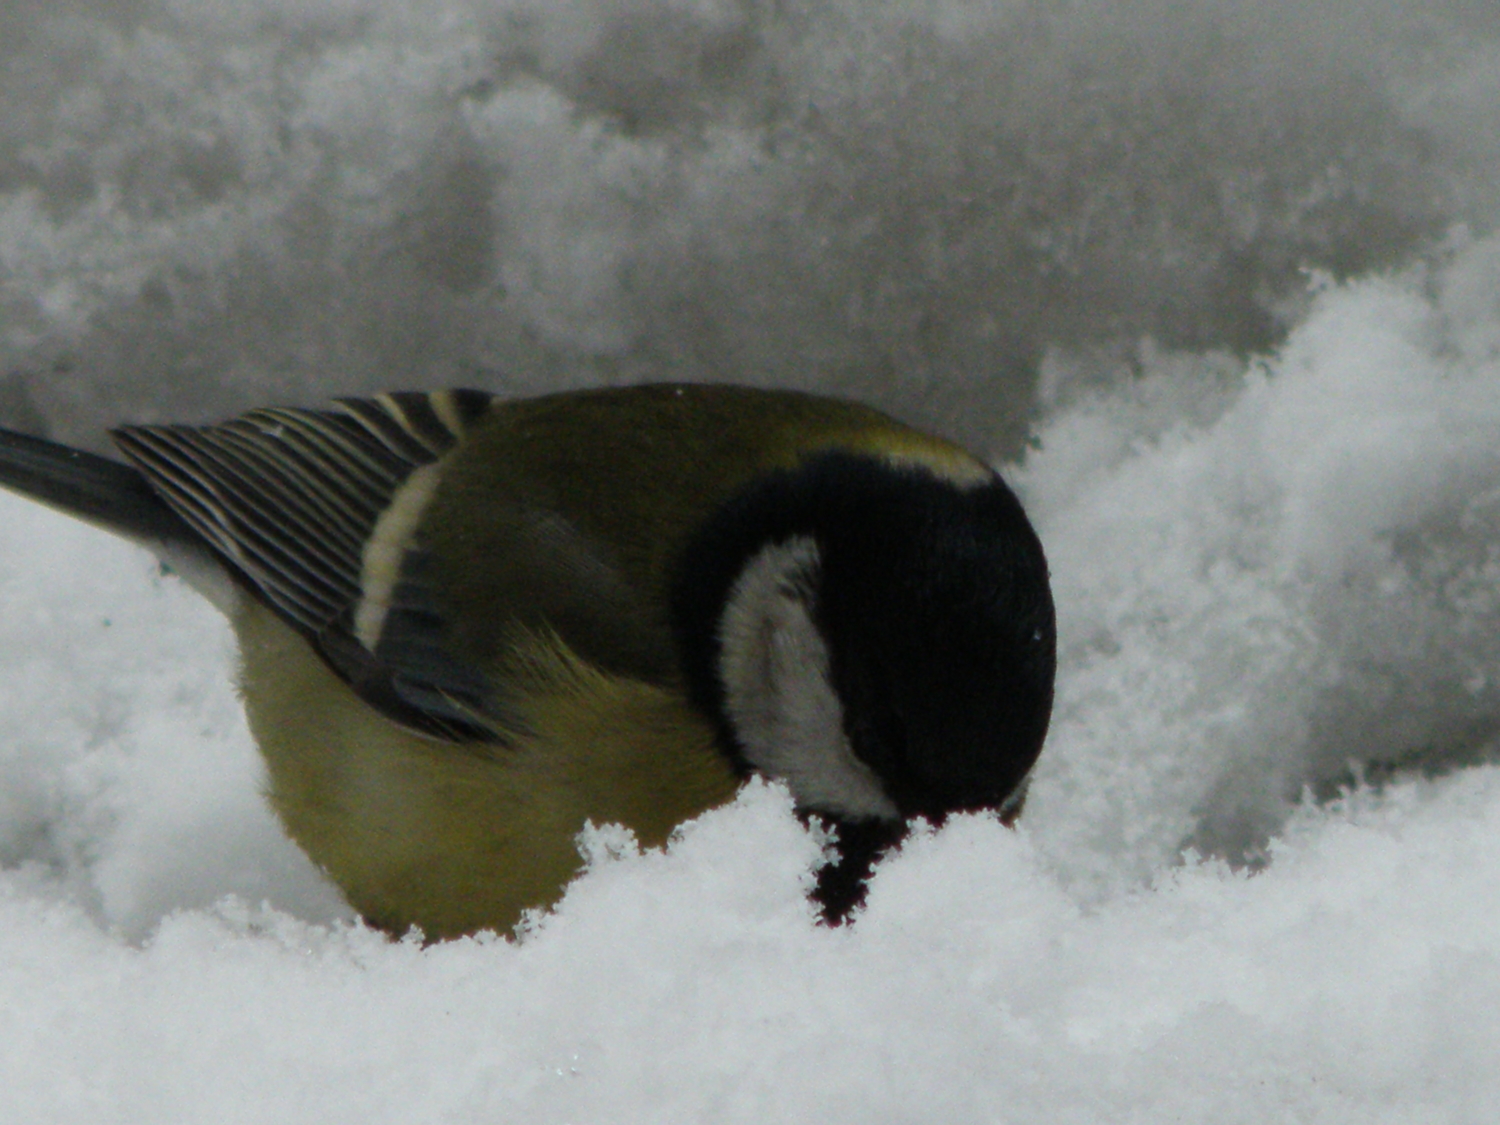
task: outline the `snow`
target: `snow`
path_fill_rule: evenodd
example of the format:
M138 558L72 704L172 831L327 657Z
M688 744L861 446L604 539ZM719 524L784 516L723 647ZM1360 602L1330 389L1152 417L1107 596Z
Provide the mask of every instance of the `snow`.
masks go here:
M960 436L994 456L1033 512L1052 561L1061 628L1057 715L1018 830L973 816L916 835L876 873L865 914L844 930L816 926L803 892L820 851L777 787L755 784L654 853L601 825L579 841L591 864L557 908L512 934L423 946L367 931L273 821L233 686L232 639L216 613L139 551L21 500L0 499L0 1121L414 1121L1489 1122L1500 1092L1500 238L1496 238L1500 23L1485 5L1364 0L792 4L274 0L73 2L0 11L0 416L94 445L113 420L219 416L254 403L458 382L518 392L648 377L716 378L841 390Z

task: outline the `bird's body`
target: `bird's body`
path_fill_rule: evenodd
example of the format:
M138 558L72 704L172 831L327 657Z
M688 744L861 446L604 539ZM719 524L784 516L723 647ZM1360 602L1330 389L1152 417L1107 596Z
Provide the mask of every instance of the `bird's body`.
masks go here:
M729 799L750 769L785 778L803 809L857 827L1011 800L1041 746L1051 695L1053 628L1043 555L1013 496L985 464L959 448L855 404L798 394L719 387L651 386L505 401L471 391L384 396L323 411L263 410L217 427L124 427L115 436L135 469L15 435L0 439L0 481L150 544L202 584L229 615L239 642L241 688L250 725L267 763L269 798L289 832L373 924L440 937L513 926L525 908L551 905L580 865L574 839L585 822L626 824L646 846L663 842L679 823Z

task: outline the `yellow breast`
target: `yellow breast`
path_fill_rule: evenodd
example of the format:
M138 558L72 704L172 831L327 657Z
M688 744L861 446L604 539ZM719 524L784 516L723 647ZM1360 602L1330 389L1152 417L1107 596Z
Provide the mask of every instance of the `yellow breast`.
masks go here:
M575 657L555 636L532 637L508 647L504 665L492 672L526 725L514 746L452 743L418 735L386 719L360 700L287 625L249 599L234 621L241 648L241 688L250 725L268 766L268 797L291 835L344 891L352 906L372 923L399 931L414 923L433 940L489 928L506 933L527 908L551 906L581 865L574 840L586 821L631 827L643 846L661 845L679 823L732 798L738 783L705 721L674 692L633 679L608 675Z

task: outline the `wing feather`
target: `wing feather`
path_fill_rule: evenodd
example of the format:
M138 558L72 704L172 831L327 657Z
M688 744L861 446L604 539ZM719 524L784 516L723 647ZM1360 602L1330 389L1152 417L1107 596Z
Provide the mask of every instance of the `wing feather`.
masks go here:
M249 590L311 641L330 666L365 699L398 722L453 741L505 740L519 728L482 674L455 657L445 645L442 612L427 582L429 560L417 542L390 544L401 559L378 636L363 644L354 631L355 614L364 595L366 547L413 472L450 454L491 401L482 391L404 392L363 399L340 399L332 409L261 408L217 426L127 426L113 432L119 447L169 505L240 574Z

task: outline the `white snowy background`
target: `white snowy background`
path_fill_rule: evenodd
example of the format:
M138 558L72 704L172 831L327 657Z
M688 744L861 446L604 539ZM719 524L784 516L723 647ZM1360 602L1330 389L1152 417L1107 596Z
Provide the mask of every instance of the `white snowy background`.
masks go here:
M1494 1122L1500 1105L1500 178L1500 8L1481 0L9 0L0 7L0 420L100 449L114 420L213 419L257 403L460 383L517 393L657 377L793 385L857 395L990 454L1024 495L1051 554L1062 634L1054 727L1019 831L976 816L917 837L877 872L864 916L840 931L814 926L802 891L818 853L779 790L759 784L647 855L605 826L581 842L593 865L524 935L423 946L365 931L262 807L225 625L140 552L25 502L0 496L0 1121L63 1122Z

